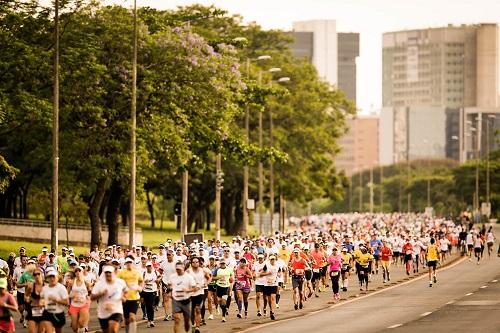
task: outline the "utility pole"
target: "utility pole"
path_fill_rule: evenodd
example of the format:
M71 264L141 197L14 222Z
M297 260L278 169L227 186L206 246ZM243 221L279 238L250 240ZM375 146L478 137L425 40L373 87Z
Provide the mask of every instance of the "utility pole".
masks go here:
M249 217L248 207L249 191L249 169L247 164L244 165L243 176L243 224L241 232L242 236L246 237L248 233ZM245 114L245 140L246 144L249 144L249 107L247 104ZM247 76L248 80L250 77L250 60L248 57L246 63Z
M134 0L133 17L133 52L132 75L132 87L131 110L131 169L130 202L130 211L129 234L129 247L132 248L135 244L135 210L136 188L136 110L137 88L137 15L137 1Z
M271 232L273 232L274 208L274 176L273 163L274 162L270 161L270 176L269 180L270 184L270 224ZM274 147L273 146L273 122L272 109L273 108L269 107L269 124L270 128L269 132L270 138L270 148Z
M59 0L54 0L55 13L54 20L54 52L53 75L53 117L52 140L52 159L53 163L52 176L52 199L51 244L51 251L57 254L58 240L59 205L58 196L59 198L59 118Z
M215 210L215 234L216 240L220 240L220 236L221 234L220 230L221 226L221 201L222 179L221 156L219 152L216 157L216 187Z

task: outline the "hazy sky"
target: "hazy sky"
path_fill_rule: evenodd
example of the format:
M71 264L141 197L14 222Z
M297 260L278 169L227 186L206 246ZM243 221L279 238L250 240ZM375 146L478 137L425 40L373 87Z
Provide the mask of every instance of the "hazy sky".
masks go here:
M407 29L444 26L448 24L477 23L500 23L500 0L137 0L138 6L148 6L162 9L197 3L208 5L213 4L230 12L241 14L247 22L255 21L265 28L274 28L286 30L291 30L292 21L314 19L333 19L337 21L337 30L341 32L360 32L360 56L358 60L358 72L357 97L358 107L365 112L369 111L372 107L376 109L381 106L381 37L383 32ZM107 0L105 1L130 6L132 0Z

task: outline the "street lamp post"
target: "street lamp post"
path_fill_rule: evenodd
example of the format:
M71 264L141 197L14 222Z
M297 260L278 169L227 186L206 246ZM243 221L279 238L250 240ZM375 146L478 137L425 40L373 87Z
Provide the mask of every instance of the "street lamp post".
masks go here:
M53 117L52 140L52 159L53 163L52 174L52 200L51 243L51 251L57 252L58 242L59 201L59 123L59 0L55 0L54 3L55 14L54 19L54 52L53 75Z
M215 234L216 240L220 240L221 232L221 192L222 188L223 176L221 162L221 155L219 152L216 157L216 190L215 213Z

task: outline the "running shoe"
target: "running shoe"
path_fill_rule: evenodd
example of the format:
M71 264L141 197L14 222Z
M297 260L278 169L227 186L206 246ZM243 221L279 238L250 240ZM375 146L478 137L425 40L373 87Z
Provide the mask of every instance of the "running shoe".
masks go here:
M222 318L222 322L226 322L226 319L224 315Z
M436 283L437 283L437 277L435 276L433 276L433 282Z
M280 306L277 302L276 307L276 308L280 308Z
M201 332L199 328L197 326L196 328L195 326L194 333L200 333Z
M261 317L262 315L260 311L258 311L257 314L258 317Z
M299 305L299 309L303 309L303 303L300 303Z
M242 317L241 313L238 313L237 316L237 318L241 319Z
M298 310L299 307L298 304L295 304L294 307L295 310Z
M208 320L213 320L214 318L213 314L211 314L208 316Z
M275 316L274 313L271 312L270 314L270 318L271 320L275 320Z

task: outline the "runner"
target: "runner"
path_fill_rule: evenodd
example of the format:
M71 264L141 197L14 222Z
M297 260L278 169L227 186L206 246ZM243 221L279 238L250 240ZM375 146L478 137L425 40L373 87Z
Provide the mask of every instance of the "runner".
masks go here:
M410 241L410 238L406 237L406 242L403 246L402 249L404 256L404 260L406 272L407 275L410 275L410 271L412 270L413 256L413 247Z
M294 304L294 309L297 310L303 308L304 292L304 279L306 268L310 267L307 262L304 258L300 256L300 250L297 248L295 248L289 264L290 266L290 271L292 275L293 300Z
M251 283L252 273L248 267L247 262L245 258L241 258L238 266L235 270L235 278L236 276L235 287L237 296L237 300L238 312L237 317L241 319L242 317L242 308L244 305L244 315L246 319L248 316L248 298L251 288Z
M13 295L9 293L7 289L8 285L8 281L6 277L0 279L0 332L5 333L11 333L15 331L15 327L12 312L18 312L18 306L16 301Z
M174 314L174 333L181 333L181 322L184 321L184 331L188 333L190 329L191 309L191 304L190 297L191 293L195 292L199 289L193 277L189 274L185 273L185 265L181 262L177 262L175 265L176 273L172 274L169 279L169 286L172 290L172 310Z
M13 272L13 278L12 276L14 282L17 286L17 293L16 295L18 307L20 314L20 323L25 327L27 326L24 315L25 308L24 304L25 302L25 286L27 281L22 282L24 283L19 283L19 280L26 270L27 266L28 258L24 253L20 258L20 265L16 267ZM31 268L34 269L34 264Z
M378 274L379 265L380 259L380 253L382 246L382 242L377 238L376 234L372 234L371 239L369 243L371 248L372 248L374 260L374 267L372 267L372 274Z
M25 292L24 296L25 300L26 318L29 333L37 333L42 331L41 324L43 317L44 306L42 297L41 296L44 285L44 275L42 270L38 268L34 268L33 264L32 276L30 273L32 280L28 280L25 285Z
M329 273L331 280L332 284L332 288L334 300L340 300L339 287L339 283L340 273L342 265L342 257L339 255L336 246L332 250L332 254L329 256L327 261L329 265Z
M326 260L325 255L320 248L320 243L315 243L313 252L311 250L311 254L313 265L312 263L313 270L312 279L312 283L315 297L319 297L318 292L320 292L321 272L322 269Z
M115 277L115 268L107 264L103 269L104 278L98 280L92 291L90 298L98 301L97 308L97 316L99 320L100 326L104 333L116 333L119 331L120 325L123 319L123 307L122 302L126 301L127 288L124 281Z
M85 281L82 267L79 266L75 268L75 277L67 287L70 303L69 313L71 317L71 327L75 333L84 333L89 321L90 298L88 297L90 289L90 285Z
M267 270L266 264L264 261L264 255L260 253L257 257L257 262L253 264L253 276L255 283L256 299L257 315L258 317L262 316L262 310L265 309L267 304L267 300L263 296L264 289L265 283L265 277L260 275L260 271L264 271L263 270L265 266ZM264 302L264 308L262 306L262 302Z
M381 251L380 250L381 256L381 263L383 271L383 283L390 281L390 268L391 264L392 250L389 248L386 240L383 240L383 245Z
M137 328L136 315L138 309L140 297L139 292L143 289L144 283L142 274L134 267L134 260L130 256L125 259L125 269L118 272L117 277L125 282L127 287L127 299L123 305L123 314L125 319L126 331L128 333L136 333Z
M353 257L351 253L349 253L347 248L343 246L342 251L341 257L342 263L341 271L342 277L342 289L345 293L348 290L349 280L348 280L353 261Z
M197 291L191 294L191 322L193 326L195 333L199 333L199 328L201 325L201 306L204 301L205 293L205 288L211 279L210 272L206 270L201 267L200 257L193 257L191 260L191 266L186 272L193 277L197 287Z
M226 267L226 262L222 257L219 264L221 268L218 268L216 274L213 278L216 282L217 287L216 289L216 293L218 300L219 305L221 309L222 322L226 322L226 317L228 313L228 308L230 303L233 279L233 269Z
M487 233L486 238L487 245L488 249L488 255L490 259L491 257L491 253L493 252L493 248L494 244L496 238L492 230L492 226L490 226Z
M477 265L479 265L481 258L482 247L484 246L484 243L480 235L476 235L474 239L474 254L477 259Z
M358 278L360 282L360 290L363 290L363 283L365 286L365 291L368 291L368 283L369 265L372 260L373 260L373 256L369 253L367 247L362 244L361 243L359 250L361 251L357 254L356 261L358 264Z
M218 305L216 293L216 281L215 281L211 278L209 282L208 283L208 297L207 295L208 309L209 313L208 320L213 320L214 316L213 315L213 307L218 308ZM212 254L209 258L208 270L210 271L211 277L216 275L216 272L218 268L216 261L216 257Z
M169 287L170 283L170 277L176 272L175 267L175 263L173 260L173 251L168 248L166 256L167 259L163 261L160 267L160 271L162 275L162 281L161 279L162 287L162 298L165 315L164 321L172 320L172 309L171 305L172 305L171 299L172 295L172 289Z
M281 273L281 268L276 264L276 255L271 255L269 258L269 264L265 266L265 271L264 269L259 272L261 276L265 276L266 282L264 289L264 297L266 297L269 305L270 311L270 319L275 321L276 301L276 296L278 289L278 284L277 280Z
M154 314L155 298L157 294L158 289L158 285L160 278L154 270L153 268L153 264L150 260L146 264L146 270L147 271L143 272L144 288L142 292L142 295L145 306L147 317L148 322L147 327L155 327L154 318Z
M432 287L433 283L437 283L437 278L436 273L437 263L439 259L438 250L436 245L435 244L435 239L431 237L430 242L430 243L427 247L426 254L428 270L429 278L429 287Z
M66 323L65 312L67 306L69 306L69 299L67 289L61 284L58 281L59 276L57 271L53 269L47 270L45 275L49 283L43 287L41 295L43 296L45 307L41 324L42 328L46 332L52 332L61 333L63 328Z
M474 247L474 237L473 230L469 230L471 231L467 234L466 240L467 248L469 259L470 262L472 259L472 254Z

